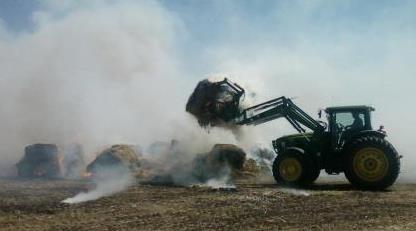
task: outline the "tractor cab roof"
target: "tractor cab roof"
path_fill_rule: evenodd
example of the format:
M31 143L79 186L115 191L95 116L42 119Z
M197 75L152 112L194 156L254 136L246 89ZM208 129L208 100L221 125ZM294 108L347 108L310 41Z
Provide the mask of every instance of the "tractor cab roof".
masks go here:
M361 111L365 110L366 111L370 111L370 112L375 110L376 109L370 106L363 105L359 105L357 106L345 106L329 107L324 110L328 113L340 112L355 111Z

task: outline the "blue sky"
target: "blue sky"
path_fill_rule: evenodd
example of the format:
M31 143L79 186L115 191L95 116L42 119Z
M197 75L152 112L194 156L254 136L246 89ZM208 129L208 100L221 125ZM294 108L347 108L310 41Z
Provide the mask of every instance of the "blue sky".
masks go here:
M31 16L34 11L38 9L38 4L36 1L14 0L2 0L0 3L0 17L5 23L8 29L15 31L27 30L31 30L33 25L31 20Z
M198 1L190 0L180 0L176 1L166 0L161 0L160 3L175 14L181 19L192 36L192 46L200 47L221 42L231 45L236 41L273 45L276 41L289 44L300 36L307 36L311 39L316 38L330 40L336 39L336 33L341 32L372 33L385 36L388 31L378 31L377 20L390 20L392 27L403 26L405 30L409 29L414 30L416 28L406 28L406 24L416 21L416 17L413 11L416 4L412 1L397 1L379 0L361 1L357 0L335 1L283 1L261 0L257 1L241 0L226 1L222 0L202 0ZM33 28L32 13L44 8L44 1L8 0L1 0L0 5L0 17L11 31L31 31Z

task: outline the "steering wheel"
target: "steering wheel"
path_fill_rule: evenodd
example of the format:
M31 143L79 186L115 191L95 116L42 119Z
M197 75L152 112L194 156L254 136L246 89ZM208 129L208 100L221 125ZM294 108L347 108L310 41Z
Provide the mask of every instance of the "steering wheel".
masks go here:
M350 130L352 127L352 125L349 125L345 127L345 130Z
M343 131L346 130L346 126L345 128L344 125L340 123L336 123L337 127L337 128L339 131Z

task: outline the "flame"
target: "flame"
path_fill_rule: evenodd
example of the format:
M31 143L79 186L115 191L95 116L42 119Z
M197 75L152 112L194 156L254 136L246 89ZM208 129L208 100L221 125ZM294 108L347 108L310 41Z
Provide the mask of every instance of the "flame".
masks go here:
M85 179L88 179L92 177L94 175L90 172L83 172L82 174L81 172L81 177Z

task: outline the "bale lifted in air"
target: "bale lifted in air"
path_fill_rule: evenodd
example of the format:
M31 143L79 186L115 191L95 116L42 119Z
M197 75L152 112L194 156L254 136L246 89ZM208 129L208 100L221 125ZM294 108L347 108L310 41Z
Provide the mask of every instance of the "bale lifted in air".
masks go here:
M355 186L362 189L379 190L389 187L396 181L400 171L400 156L392 145L385 139L387 135L381 126L379 130L373 130L371 122L371 113L375 109L368 106L329 107L325 111L328 122L315 120L295 104L291 99L284 97L273 99L245 109L239 108L240 97L230 97L226 104L238 109L225 117L221 110L209 110L213 102L217 102L216 98L208 94L209 97L199 97L199 99L210 99L200 101L202 112L207 111L211 113L199 114L189 109L187 104L187 110L206 123L215 126L219 118L230 124L239 125L259 125L280 118L285 118L300 134L284 136L274 140L272 144L277 155L273 164L273 174L277 183L293 186L304 186L312 183L319 177L319 173L323 169L329 174L337 174L344 173L349 181ZM189 100L194 102L197 95L206 95L205 91L199 92L203 88L199 84ZM222 85L227 86L237 85L225 80L215 84L215 89L222 89ZM239 92L244 93L244 89L239 86Z
M219 82L214 82L207 80L200 81L194 91L189 98L185 110L195 116L201 126L206 126L211 125L213 126L226 123L233 119L240 113L240 109L239 105L240 99L244 94L244 90L240 86L225 79Z

